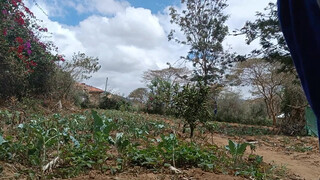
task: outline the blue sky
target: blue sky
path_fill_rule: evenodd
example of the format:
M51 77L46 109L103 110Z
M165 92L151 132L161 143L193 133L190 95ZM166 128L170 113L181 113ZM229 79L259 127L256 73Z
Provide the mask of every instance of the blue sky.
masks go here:
M180 4L180 0L128 0L129 3L133 6L137 8L138 7L142 7L148 9L150 9L154 15L155 14L159 12L160 11L161 11L168 6L173 5L178 5Z
M74 26L80 24L78 23L84 20L93 14L100 15L102 14L98 12L85 12L79 13L75 8L68 5L62 5L63 10L63 14L54 14L50 16L51 21L56 21L62 24ZM151 10L152 14L156 14L164 12L163 11L166 7L174 5L175 6L179 6L180 4L180 0L129 0L125 1L128 2L132 7L137 8L143 8ZM114 15L110 14L112 15L108 15L109 17ZM60 3L63 4L65 3Z

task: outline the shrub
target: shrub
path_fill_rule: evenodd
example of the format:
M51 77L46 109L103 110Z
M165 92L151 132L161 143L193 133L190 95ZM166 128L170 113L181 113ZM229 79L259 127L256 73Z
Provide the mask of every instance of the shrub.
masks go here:
M299 135L304 134L306 133L305 126L306 122L305 115L305 108L307 105L307 101L304 93L299 83L289 83L285 86L284 91L283 100L281 104L281 109L285 116L280 123L279 122L281 132L288 135Z
M106 94L102 99L99 105L100 108L103 109L110 109L126 111L130 111L132 109L131 106L130 102L128 100L121 96L110 94L112 93L106 93Z
M211 119L211 115L209 112L207 101L208 97L209 88L206 86L201 82L197 82L197 84L196 85L192 85L188 84L182 87L182 90L176 89L175 96L173 96L172 104L173 102L172 108L177 117L181 117L184 118L187 123L190 127L191 132L190 133L190 137L193 137L194 129L196 128L196 124L199 122L205 122L210 119Z
M51 89L48 85L54 73L57 61L65 60L60 56L51 54L57 49L50 43L44 43L40 41L42 32L47 32L47 29L39 26L36 22L33 13L26 7L22 1L0 1L1 12L0 15L1 22L0 27L0 73L0 98L8 99L10 97L14 96L20 99L28 95L41 95L48 94Z

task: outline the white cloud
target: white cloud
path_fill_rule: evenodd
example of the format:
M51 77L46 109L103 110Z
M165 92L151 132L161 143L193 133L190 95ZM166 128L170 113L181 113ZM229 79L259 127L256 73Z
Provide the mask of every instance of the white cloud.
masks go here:
M165 22L155 15L151 14L150 10L139 8L128 7L123 11L118 12L112 17L108 17L96 15L91 16L81 22L76 26L65 26L50 20L36 7L31 7L38 18L43 20L45 25L53 34L52 39L59 48L60 52L70 58L74 52L80 51L85 53L90 56L98 57L102 66L99 72L95 74L87 83L104 89L106 77L109 77L109 84L108 89L112 89L121 93L128 94L136 88L144 86L141 80L142 73L149 69L157 69L167 67L166 62L174 63L181 55L186 53L187 48L167 41L166 31L162 25L170 22ZM40 5L44 10L48 11L44 3Z
M76 26L67 26L52 21L37 7L33 6L32 10L38 18L43 20L46 27L53 33L52 39L59 48L60 52L70 58L73 53L79 51L84 52L90 56L98 57L102 67L87 83L100 88L104 90L106 77L109 77L108 89L112 89L127 95L133 90L144 85L141 81L141 76L143 72L149 69L157 69L167 67L166 63L170 62L171 64L180 65L176 63L180 56L185 56L189 48L172 42L168 42L167 37L168 32L173 28L178 30L177 26L170 24L170 18L168 14L168 9L161 14L154 15L148 9L130 7L128 2L124 1L108 0L78 0L74 1L64 1L64 6L73 7L80 13L85 12L100 12L94 13L89 17L81 22ZM237 0L230 0L230 6L226 11L232 15L228 23L230 30L241 27L245 21L254 19L255 11L263 9L267 4L268 0L242 0L241 3ZM231 44L235 52L248 53L252 47L246 46L242 37L229 37L225 44ZM52 8L47 8L46 4L41 4L41 6L48 14L52 14ZM113 16L104 16L111 14ZM177 35L181 37L182 33Z
M273 2L276 3L276 0L240 0L242 1L236 0L230 0L228 1L229 5L230 6L226 8L226 13L230 15L230 17L227 23L228 24L230 33L236 29L240 29L245 25L246 21L253 21L257 18L255 16L256 12L262 12L269 2ZM258 41L254 41L251 45L246 45L245 40L245 36L228 36L224 42L225 46L231 46L232 50L233 51L243 55L244 54L248 53L252 50L259 46L259 42Z

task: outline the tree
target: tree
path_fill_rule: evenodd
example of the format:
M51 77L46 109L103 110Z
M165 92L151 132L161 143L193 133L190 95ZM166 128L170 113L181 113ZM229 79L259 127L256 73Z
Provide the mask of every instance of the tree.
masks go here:
M66 62L63 68L63 69L71 74L74 80L79 81L91 78L90 74L91 74L98 71L101 67L99 64L99 60L96 56L96 58L87 56L83 53L77 52L79 53L74 53L71 62Z
M172 99L174 95L174 90L180 87L181 84L185 84L189 81L188 76L191 72L186 68L176 68L169 66L171 67L159 70L149 70L143 73L143 80L147 85L150 91L149 96L147 103L147 110L152 113L165 114L171 114L171 108Z
M226 90L219 94L217 102L219 106L219 110L217 111L217 115L216 117L217 121L227 122L242 123L242 121L245 117L246 107L243 99L241 99L241 95L239 93Z
M170 84L181 83L187 83L188 81L188 77L190 73L190 71L186 68L176 68L169 66L171 67L159 70L149 70L143 73L143 81L148 84L149 83L153 80L156 79L160 79L172 83Z
M305 114L305 108L306 108L308 104L307 100L300 83L299 81L294 81L290 80L286 82L285 81L281 105L281 110L283 114L284 112L284 118L281 123L280 125L280 129L282 133L289 135L301 135L301 134L305 133L305 127L306 123Z
M169 41L174 40L178 43L190 46L190 50L187 56L182 58L192 62L195 69L195 80L199 79L203 80L206 85L221 77L227 64L231 60L224 54L222 43L228 33L228 27L224 24L229 17L222 12L227 7L226 0L182 0L181 3L186 5L186 8L181 13L173 7L170 8L171 23L177 24L182 32L185 36L185 39L181 40L174 37L175 30L172 30L168 37Z
M159 78L154 78L148 86L150 91L149 96L147 103L147 110L152 113L161 114L167 114L167 115L171 114L172 108L171 110L172 101L176 89L179 89L179 84L177 83L172 84L172 83L163 79Z
M146 103L146 102L148 98L148 90L145 88L138 88L134 90L129 94L129 96L128 97L135 102L142 103Z
M184 118L187 124L189 125L190 129L190 138L192 138L194 134L194 131L196 127L198 122L204 123L205 122L209 119L210 119L211 114L209 112L208 103L207 105L208 99L209 87L203 84L205 83L202 82L198 82L194 85L195 84L187 84L185 85L181 88L176 88L175 91L172 101L173 103L172 107L171 107L176 116L179 117ZM184 129L185 131L185 127L184 125Z
M253 50L249 56L249 58L254 58L262 55L264 59L270 62L278 61L282 63L282 66L279 66L280 71L288 71L293 72L294 70L293 62L291 57L290 52L282 32L280 28L280 25L278 17L277 5L274 3L269 3L267 7L264 9L266 12L256 12L257 19L253 22L247 21L244 27L239 30L237 30L235 35L246 35L246 40L247 44L251 44L254 40L259 40L261 47L262 48Z
M257 95L263 98L265 102L267 108L267 112L269 116L273 121L273 125L276 126L277 122L276 116L280 111L280 103L281 91L283 90L284 84L288 79L289 74L284 72L278 72L279 63L272 63L266 62L260 59L251 59L244 62L240 62L235 69L235 77L239 78L241 84L247 85L251 85L254 89L252 92L253 95Z

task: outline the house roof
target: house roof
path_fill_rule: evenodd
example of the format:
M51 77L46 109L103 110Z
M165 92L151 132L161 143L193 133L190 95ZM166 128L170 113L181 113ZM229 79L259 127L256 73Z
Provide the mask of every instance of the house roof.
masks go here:
M77 83L77 87L78 86L82 88L87 91L89 92L87 93L103 93L104 91L98 88L88 85L84 83Z

